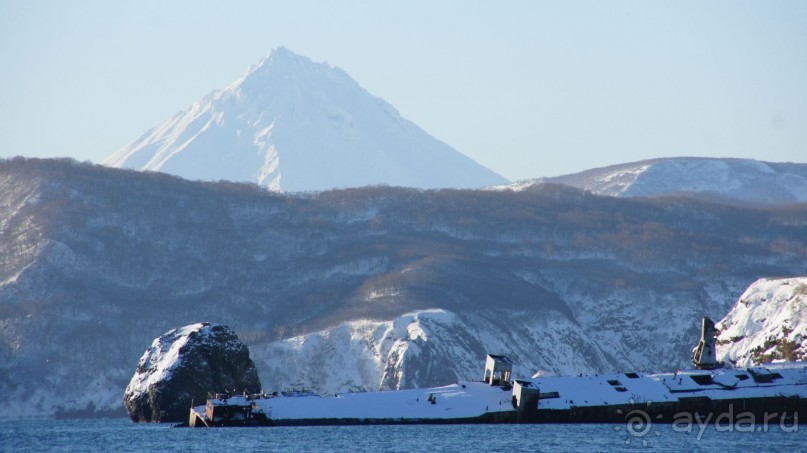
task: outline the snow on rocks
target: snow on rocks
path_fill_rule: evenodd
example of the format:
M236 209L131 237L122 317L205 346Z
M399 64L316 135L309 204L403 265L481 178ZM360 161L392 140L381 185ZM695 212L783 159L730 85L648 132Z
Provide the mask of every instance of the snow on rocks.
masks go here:
M727 316L716 325L719 332L717 339L718 360L733 362L740 366L748 366L765 362L805 360L807 356L807 277L795 278L761 279L752 284L745 292Z
M519 364L513 373L513 377L529 377L539 369L546 375L592 373L612 368L606 356L596 348L595 339L581 332L568 318L547 312L543 317L530 317L525 314L502 310L491 313L490 318L462 316L444 309L426 309L405 314L390 320L352 320L326 329L273 342L259 348L253 348L253 357L262 368L264 388L274 390L303 387L323 394L366 391L412 389L482 378L479 362L487 351L495 351L513 358Z
M173 422L185 420L192 401L205 401L208 393L217 391L258 392L261 386L255 366L249 356L249 350L228 327L213 323L197 323L169 331L155 339L140 359L134 375L124 393L124 403L131 419L136 422Z
M457 348L460 356L467 356L461 345L435 343L433 339L448 331L455 332L459 329L463 337L468 335L462 324L457 324L453 313L444 310L434 309L406 314L389 321L378 321L363 319L347 322L325 330L286 339L255 351L256 360L265 362L269 372L264 374L266 387L273 389L302 386L326 393L418 387L434 380L446 384L456 382L456 375L449 372L436 376L442 369L438 367L420 367L411 362L414 358L434 353L435 348L440 350L439 357L456 355L439 348Z

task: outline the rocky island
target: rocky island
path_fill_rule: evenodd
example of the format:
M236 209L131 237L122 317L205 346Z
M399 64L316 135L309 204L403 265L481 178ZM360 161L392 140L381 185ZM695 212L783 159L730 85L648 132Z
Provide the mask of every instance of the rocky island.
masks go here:
M178 422L187 420L187 410L193 403L207 400L209 391L234 391L250 393L257 393L261 386L255 366L249 355L249 350L228 327L213 323L203 322L171 330L155 339L140 359L136 371L124 393L124 404L133 422Z

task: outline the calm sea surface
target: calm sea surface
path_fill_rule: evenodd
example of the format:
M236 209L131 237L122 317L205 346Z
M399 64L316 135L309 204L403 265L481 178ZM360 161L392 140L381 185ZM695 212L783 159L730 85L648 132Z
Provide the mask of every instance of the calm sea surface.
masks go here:
M807 426L770 426L757 432L738 432L727 425L718 429L712 426L702 431L695 425L690 432L677 431L670 425L655 425L631 430L621 425L454 425L301 427L202 429L176 428L162 424L134 424L125 419L98 419L94 420L48 420L0 421L0 451L203 451L287 451L298 452L321 451L454 451L458 452L491 451L634 451L641 450L664 451L774 451L782 453L800 452L807 450Z

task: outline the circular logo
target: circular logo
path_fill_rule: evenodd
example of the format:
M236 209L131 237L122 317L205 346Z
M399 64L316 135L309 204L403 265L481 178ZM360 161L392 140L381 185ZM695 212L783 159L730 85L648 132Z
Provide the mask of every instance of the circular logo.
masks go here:
M639 410L633 410L626 415L626 427L627 431L631 436L642 437L646 435L651 429L651 425L652 425L650 417L645 411Z

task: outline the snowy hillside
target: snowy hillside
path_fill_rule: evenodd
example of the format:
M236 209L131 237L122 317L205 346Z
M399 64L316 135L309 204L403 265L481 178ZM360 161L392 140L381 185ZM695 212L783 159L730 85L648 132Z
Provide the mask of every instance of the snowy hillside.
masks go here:
M37 416L81 410L84 415L122 409L121 397L143 352L154 338L173 328L209 320L230 326L249 349L265 388L304 387L335 391L439 385L459 379L478 378L485 351L511 355L521 376L634 370L664 371L687 365L697 338L700 317L725 315L757 275L807 274L807 205L755 208L676 200L597 197L569 187L546 185L525 191L430 191L385 187L363 187L302 196L273 193L253 185L195 182L156 172L125 171L64 160L14 159L0 162L0 417Z
M719 332L717 347L718 359L735 363L739 366L745 366L779 360L795 361L807 359L807 277L778 279L760 279L750 286L744 293L728 315L716 325Z
M355 320L324 330L272 343L261 349L253 349L252 354L256 361L265 364L264 386L273 390L296 387L306 387L325 393L399 389L451 384L461 380L481 380L485 354L492 351L508 355L516 360L514 377L529 377L538 372L546 375L567 374L608 369L617 366L589 335L563 316L549 315L529 322L507 315L511 328L503 330L498 323L469 313L466 319L447 310L433 309L409 313L389 321Z
M756 203L807 203L807 164L783 163L772 163L746 159L692 158L665 158L636 162L589 170L577 174L523 181L508 185L497 186L493 189L523 190L534 185L548 182L572 186L601 195L629 197L642 196L654 196L687 193L709 198L735 200Z
M226 180L256 183L275 191L303 191L382 184L423 188L473 188L507 182L504 178L483 167L400 116L394 107L364 90L341 69L318 63L280 47L225 89L210 94L146 133L105 160L102 164L114 167L164 172L195 180Z

